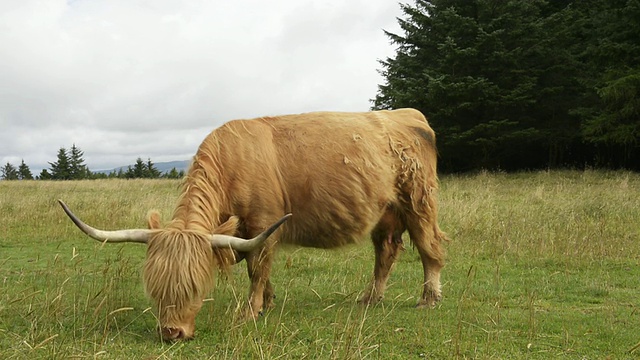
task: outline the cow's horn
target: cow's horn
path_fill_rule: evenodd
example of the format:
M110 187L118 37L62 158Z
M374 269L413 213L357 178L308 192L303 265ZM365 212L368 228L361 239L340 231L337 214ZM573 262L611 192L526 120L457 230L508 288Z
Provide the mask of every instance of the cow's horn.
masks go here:
M105 231L93 228L85 223L75 216L62 200L58 200L64 211L80 230L92 238L101 242L118 243L125 242L144 243L146 244L152 231L147 229L134 229L111 231Z
M248 252L259 246L281 225L293 215L291 214L287 214L279 220L253 239L246 239L220 234L213 234L211 237L211 243L213 247L229 247L239 252Z

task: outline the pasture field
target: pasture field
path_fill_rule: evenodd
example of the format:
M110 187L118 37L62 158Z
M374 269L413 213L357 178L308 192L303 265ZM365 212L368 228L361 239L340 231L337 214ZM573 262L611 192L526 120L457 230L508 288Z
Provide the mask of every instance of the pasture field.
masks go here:
M422 271L418 254L405 238L405 249L392 274L384 301L377 305L363 308L355 302L372 276L373 249L367 239L362 245L329 251L294 248L280 250L271 275L277 294L277 307L254 322L238 323L233 318L248 292L245 263L235 266L229 274L220 277L197 319L196 339L189 342L161 343L156 333L156 321L143 292L140 273L146 247L135 244L101 244L86 237L67 218L55 200L63 198L76 214L92 225L108 229L146 227L146 211L156 208L167 221L179 191L179 180L113 180L70 182L0 181L0 359L319 359L445 359L462 358L485 359L627 359L640 358L640 174L625 172L603 172L587 170L508 174L496 173L441 177L440 225L449 235L447 264L442 275L444 300L434 309L414 309L421 287Z

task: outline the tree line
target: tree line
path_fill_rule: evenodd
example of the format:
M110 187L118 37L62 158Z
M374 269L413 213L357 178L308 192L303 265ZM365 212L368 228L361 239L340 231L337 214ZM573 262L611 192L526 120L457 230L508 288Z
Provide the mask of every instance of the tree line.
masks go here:
M380 62L384 81L373 100L373 109L413 107L423 112L438 135L439 165L443 171L458 172L484 168L510 170L568 167L594 167L640 169L640 0L415 0L413 4L401 5L403 14L398 20L402 30L398 34L385 32L397 49L395 55Z
M4 166L0 167L0 179L7 180L74 180L118 178L123 179L148 178L163 178L178 179L184 177L184 171L179 171L174 167L170 171L163 173L158 170L153 162L149 159L145 162L139 156L133 166L129 166L126 170L120 169L112 171L108 173L90 171L84 160L84 152L79 148L74 143L70 149L60 148L57 155L57 160L53 162L49 162L50 168L41 170L40 174L34 177L28 165L22 160L20 165L16 166L8 162Z

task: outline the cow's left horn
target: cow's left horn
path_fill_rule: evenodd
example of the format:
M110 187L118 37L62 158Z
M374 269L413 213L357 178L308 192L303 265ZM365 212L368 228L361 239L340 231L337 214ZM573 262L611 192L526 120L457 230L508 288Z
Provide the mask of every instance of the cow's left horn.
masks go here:
M232 236L217 234L213 234L211 237L211 243L213 247L229 247L239 252L248 252L259 246L275 231L287 220L293 215L291 214L287 214L259 235L251 239L244 239Z
M147 229L132 229L112 231L105 231L93 228L85 223L75 216L62 200L58 200L64 211L79 229L92 238L101 242L118 243L125 242L144 243L146 244L150 236L152 231Z

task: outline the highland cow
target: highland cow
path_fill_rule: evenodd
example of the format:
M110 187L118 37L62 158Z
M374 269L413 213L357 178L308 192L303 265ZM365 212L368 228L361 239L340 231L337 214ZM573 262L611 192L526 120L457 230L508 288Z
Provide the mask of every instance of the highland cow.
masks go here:
M159 319L162 338L168 340L193 338L195 329L195 318L212 284L216 269L226 267L246 259L251 286L244 313L247 318L257 317L261 312L274 306L274 288L269 279L276 244L287 244L318 248L333 248L360 242L369 235L376 251L373 278L359 301L364 304L376 303L382 299L391 269L403 246L401 236L406 231L422 262L424 277L418 307L430 307L441 299L440 273L444 263L444 252L441 243L446 237L437 224L437 158L435 134L422 114L412 109L359 113L321 112L230 121L209 134L200 145L183 183L182 191L171 221L163 227L157 213L150 214L148 229L107 231L98 230L83 223L61 202L65 211L80 229L96 240L110 242L139 242L147 244L147 256L143 271L145 290L154 303Z

